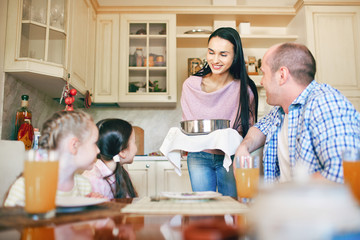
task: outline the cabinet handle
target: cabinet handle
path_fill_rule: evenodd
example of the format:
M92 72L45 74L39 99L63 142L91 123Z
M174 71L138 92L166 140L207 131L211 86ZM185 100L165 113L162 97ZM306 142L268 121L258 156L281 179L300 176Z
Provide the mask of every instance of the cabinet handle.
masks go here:
M150 168L150 165L148 164L146 164L146 168Z
M182 162L180 165L181 169L183 166Z

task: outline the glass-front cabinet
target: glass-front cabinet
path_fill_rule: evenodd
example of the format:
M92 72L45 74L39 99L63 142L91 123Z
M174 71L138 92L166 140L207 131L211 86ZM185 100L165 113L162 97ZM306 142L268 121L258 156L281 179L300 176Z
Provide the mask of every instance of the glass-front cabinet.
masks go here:
M66 67L67 65L68 23L68 8L69 10L68 0L13 0L8 2L8 10L6 34L6 41L4 71L13 75L18 79L23 81L39 90L44 92L53 97L60 97L67 75Z
M120 65L119 106L134 103L140 106L157 103L176 104L176 20L175 15L171 15L161 14L162 15L153 14L139 15L135 14L129 15L125 14L121 16Z
M19 58L29 58L62 65L65 65L66 34L67 5L66 0L23 0L22 9L21 34Z
M10 74L52 97L60 98L66 80L82 94L89 90L91 91L94 77L96 15L91 4L90 0L12 0L8 2L8 12L6 34L6 42L4 71Z

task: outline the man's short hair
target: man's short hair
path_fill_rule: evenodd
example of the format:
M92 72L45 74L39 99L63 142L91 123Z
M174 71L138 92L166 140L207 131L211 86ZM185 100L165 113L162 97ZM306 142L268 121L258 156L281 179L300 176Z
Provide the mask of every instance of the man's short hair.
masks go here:
M268 60L270 68L273 73L277 71L280 67L284 66L288 68L291 74L294 78L296 80L300 83L305 84L309 84L315 78L316 68L316 62L312 54L306 46L300 44L294 43L285 43L278 46L271 55L270 59Z

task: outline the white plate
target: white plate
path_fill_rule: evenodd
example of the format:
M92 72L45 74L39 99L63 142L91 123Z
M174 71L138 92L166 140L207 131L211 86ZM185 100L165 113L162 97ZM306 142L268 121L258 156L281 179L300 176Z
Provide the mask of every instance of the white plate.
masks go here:
M56 206L59 207L83 207L101 204L102 203L108 201L107 199L103 198L96 198L82 197L78 196L80 197L57 197L56 200Z
M222 194L217 192L209 191L206 191L202 192L163 192L160 194L164 197L172 199L191 200L200 200L211 199L222 196Z

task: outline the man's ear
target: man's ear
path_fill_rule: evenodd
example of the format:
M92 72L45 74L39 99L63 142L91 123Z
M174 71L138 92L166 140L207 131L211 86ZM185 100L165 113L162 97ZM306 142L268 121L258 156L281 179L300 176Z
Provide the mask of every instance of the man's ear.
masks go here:
M279 82L280 86L281 86L286 83L290 76L290 73L288 68L284 66L282 66L282 68L281 66L279 70L280 74L280 80Z
M79 138L73 137L72 137L69 142L68 144L69 152L74 155L76 155L78 151L78 148L80 143L78 139Z

